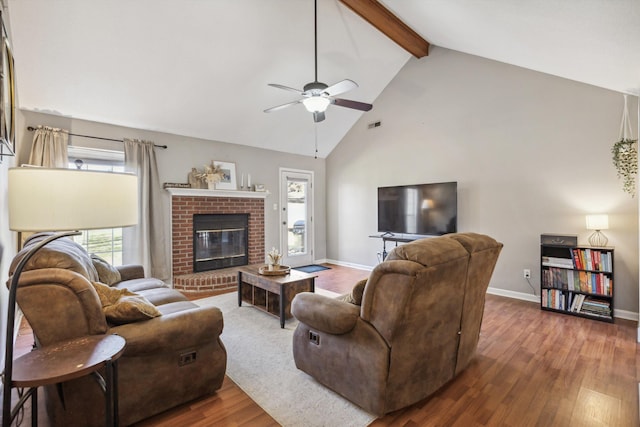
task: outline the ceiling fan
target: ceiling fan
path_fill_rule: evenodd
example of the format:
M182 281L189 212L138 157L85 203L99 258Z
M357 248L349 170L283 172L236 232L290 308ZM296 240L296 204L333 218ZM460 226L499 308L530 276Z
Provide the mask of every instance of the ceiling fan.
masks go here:
M357 83L349 79L343 80L330 86L324 83L318 81L317 74L317 0L314 0L314 20L315 76L314 81L306 84L302 90L297 89L282 85L271 83L267 85L274 87L294 92L302 96L302 98L298 100L264 110L264 112L270 112L279 110L297 104L302 103L308 111L313 113L314 122L320 122L325 120L325 111L330 104L362 111L367 111L371 110L373 105L361 102L334 97L358 87Z

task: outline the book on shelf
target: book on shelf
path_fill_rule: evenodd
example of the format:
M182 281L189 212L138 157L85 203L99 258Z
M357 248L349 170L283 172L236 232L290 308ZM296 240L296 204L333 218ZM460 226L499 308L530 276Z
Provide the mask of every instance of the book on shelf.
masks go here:
M597 316L610 318L612 315L610 302L608 301L596 299L590 297L586 297L583 302L579 312L584 314L593 315Z
M579 249L575 248L572 250L573 261L575 268L580 269L584 269L579 253Z
M574 288L569 290L574 290L587 293L597 294L611 296L613 283L612 279L604 273L596 273L583 271L579 271L576 276L578 279L574 284Z
M567 289L571 290L573 288L574 274L573 270L569 270L562 268L551 267L543 270L542 277L542 282L544 287L548 287L562 289Z
M542 262L543 266L557 267L564 268L574 268L574 263L572 259L568 258L551 257L547 256L542 256Z
M547 289L542 292L541 296L542 302L542 306L545 307L560 310L565 310L568 303L566 298L566 294L562 291L557 289Z
M587 248L575 248L571 250L573 264L576 269L607 272L612 272L612 256L611 251Z
M568 270L566 271L567 279L567 289L570 290L576 290L575 287L575 275L573 270Z
M612 281L610 277L604 273L600 273L584 271L577 271L554 267L550 267L542 271L542 286L546 288L554 288L558 289L611 296L612 294Z
M575 294L574 300L570 311L575 312L580 312L581 309L586 296L587 295L581 294Z

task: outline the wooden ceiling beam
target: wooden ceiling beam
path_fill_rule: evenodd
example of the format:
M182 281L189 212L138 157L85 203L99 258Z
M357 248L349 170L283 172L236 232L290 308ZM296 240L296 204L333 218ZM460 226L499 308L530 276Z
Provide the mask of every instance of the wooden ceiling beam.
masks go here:
M384 6L376 0L339 0L345 5L395 42L414 56L420 58L428 55L429 43L403 22Z

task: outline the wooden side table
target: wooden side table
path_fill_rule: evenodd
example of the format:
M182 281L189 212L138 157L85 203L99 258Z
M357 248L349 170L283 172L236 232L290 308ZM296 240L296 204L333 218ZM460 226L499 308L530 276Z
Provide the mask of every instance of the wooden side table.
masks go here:
M126 343L125 339L117 335L93 335L60 342L49 346L38 348L14 360L12 372L12 387L29 389L20 399L18 403L11 411L9 423L7 420L8 414L3 414L3 425L9 426L27 399L31 396L32 408L32 426L37 426L37 388L44 385L55 384L93 374L96 378L105 395L105 421L107 426L117 426L118 422L117 360L123 353ZM102 377L97 370L105 366L106 378Z

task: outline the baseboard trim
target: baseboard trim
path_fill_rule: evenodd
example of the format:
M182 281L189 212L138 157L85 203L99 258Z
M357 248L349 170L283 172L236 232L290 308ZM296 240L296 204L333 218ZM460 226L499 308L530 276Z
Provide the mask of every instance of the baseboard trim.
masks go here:
M490 287L488 287L487 292L489 294L511 298L521 300L532 302L540 303L540 297L535 295L519 292Z
M362 270L368 271L372 271L373 267L369 266L351 263L339 261L337 260L328 259L324 262L341 266L349 267Z
M627 320L638 321L639 319L639 314L635 312L624 310L614 309L614 317L623 319Z

